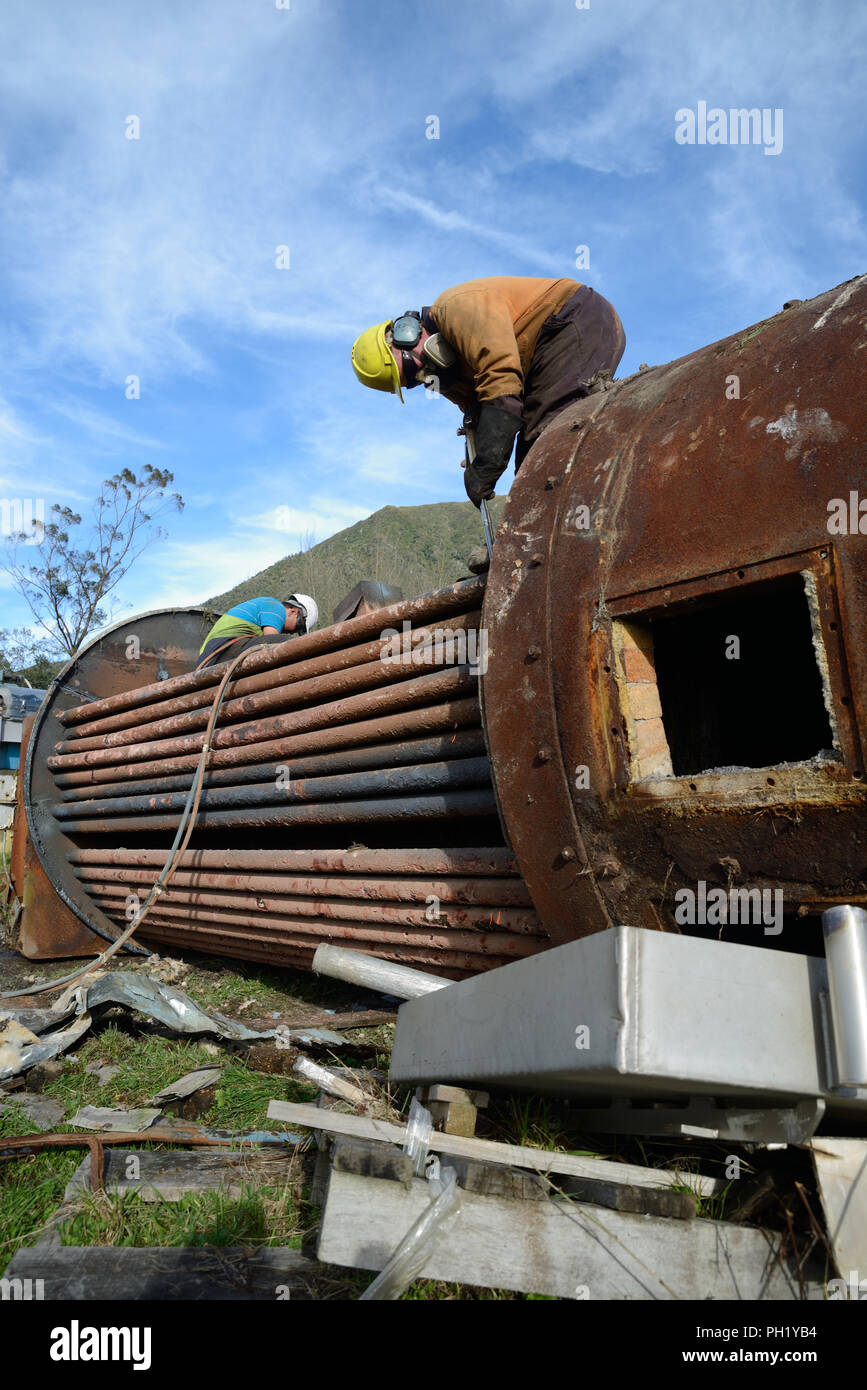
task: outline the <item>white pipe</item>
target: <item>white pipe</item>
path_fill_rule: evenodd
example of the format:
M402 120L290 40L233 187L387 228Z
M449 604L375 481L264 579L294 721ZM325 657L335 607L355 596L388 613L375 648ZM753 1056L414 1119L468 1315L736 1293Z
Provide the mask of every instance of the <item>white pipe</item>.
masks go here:
M294 1064L293 1070L307 1080L319 1086L320 1089L351 1104L367 1107L371 1099L358 1087L340 1077L333 1072L321 1066L301 1055Z
M867 1087L867 914L862 908L846 905L827 909L822 915L838 1087Z
M320 945L314 955L313 966L314 972L377 990L399 998L408 999L423 996L448 986L451 981L364 953L330 945Z

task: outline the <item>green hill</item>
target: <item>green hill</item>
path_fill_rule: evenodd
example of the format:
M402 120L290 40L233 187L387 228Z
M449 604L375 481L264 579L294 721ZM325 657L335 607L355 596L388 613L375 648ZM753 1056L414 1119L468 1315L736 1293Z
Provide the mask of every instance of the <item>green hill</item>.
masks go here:
M265 595L281 598L296 590L314 595L320 607L320 627L327 624L336 605L360 580L375 580L400 587L408 598L438 589L468 574L465 557L484 540L480 514L470 502L448 502L410 507L387 506L354 525L305 550L284 558L228 591L207 601L206 606L223 611L249 598ZM498 523L506 500L504 496L493 498L490 504L493 523Z

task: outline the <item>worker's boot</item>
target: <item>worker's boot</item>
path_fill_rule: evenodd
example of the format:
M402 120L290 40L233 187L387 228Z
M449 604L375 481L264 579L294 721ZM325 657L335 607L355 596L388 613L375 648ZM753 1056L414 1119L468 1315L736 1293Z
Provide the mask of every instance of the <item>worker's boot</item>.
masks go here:
M489 567L490 559L486 546L478 546L472 550L467 559L467 566L471 573L476 574L484 573Z

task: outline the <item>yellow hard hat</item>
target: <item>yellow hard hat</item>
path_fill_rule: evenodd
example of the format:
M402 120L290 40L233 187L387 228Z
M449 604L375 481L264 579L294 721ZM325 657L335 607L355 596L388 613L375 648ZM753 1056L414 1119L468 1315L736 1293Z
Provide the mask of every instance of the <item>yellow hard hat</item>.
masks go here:
M395 357L386 341L386 331L392 327L392 319L367 330L358 337L352 348L352 366L357 377L364 385L374 389L398 394L402 403L404 399L401 388L400 377Z

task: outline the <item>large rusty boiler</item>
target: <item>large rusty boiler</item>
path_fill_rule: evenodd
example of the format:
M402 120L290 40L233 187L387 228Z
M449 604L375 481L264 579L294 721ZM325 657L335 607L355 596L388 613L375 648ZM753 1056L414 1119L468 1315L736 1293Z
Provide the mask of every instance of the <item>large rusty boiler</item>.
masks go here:
M817 912L838 902L864 903L867 892L867 812L864 780L867 686L867 275L663 367L653 368L567 408L542 435L516 477L501 525L483 611L491 656L483 687L484 721L498 802L519 867L552 940L559 943L618 924L687 931L768 945L822 951ZM769 893L784 910L786 931L742 924L679 926L674 904L717 890Z
M437 970L457 978L534 953L549 943L499 826L480 716L479 684L485 653L477 634L484 581L472 578L430 595L378 609L246 657L221 706L193 840L171 882L143 924L141 940L278 964L308 966L323 939ZM181 620L167 612L162 632L157 614L145 626L133 620L110 635L107 653L97 643L73 662L49 693L31 737L24 779L28 826L34 847L60 896L97 936L113 939L165 863L189 792L222 667L192 671L207 626L200 614L184 619L192 633L177 632ZM177 648L187 642L186 672L141 684L130 675L169 631ZM134 653L123 671L125 643Z
M230 687L213 741L201 810L183 866L141 930L144 941L306 967L323 939L460 978L618 924L822 953L819 911L866 897L864 751L867 662L864 605L867 588L864 353L867 348L867 276L673 362L644 371L568 407L538 439L515 480L498 532L490 574L338 624L248 658ZM24 780L30 833L48 877L77 915L102 937L115 935L136 895L144 897L169 851L201 747L220 668L112 691L64 675L51 691L33 729ZM681 918L689 893L700 907L715 889L742 906L738 922ZM426 661L386 659L385 630L401 633ZM774 903L775 917L749 920L747 906Z

